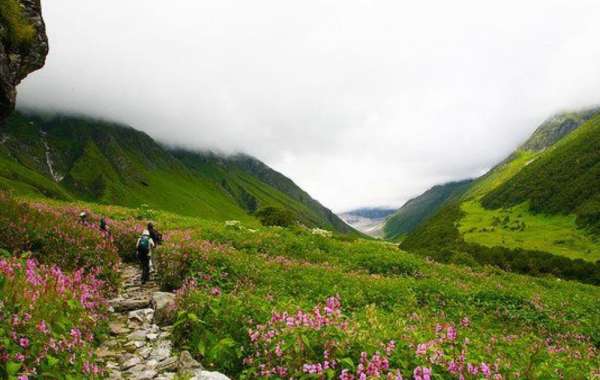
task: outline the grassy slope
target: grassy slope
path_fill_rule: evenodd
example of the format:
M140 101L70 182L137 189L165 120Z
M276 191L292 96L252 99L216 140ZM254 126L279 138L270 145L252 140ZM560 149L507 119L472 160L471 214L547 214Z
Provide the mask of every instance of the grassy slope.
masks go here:
M439 216L416 231L406 240L403 246L408 249L431 249L439 251L446 249L454 250L458 247L468 250L479 262L486 261L481 257L477 257L478 251L476 246L489 247L503 247L507 249L523 249L535 256L534 252L539 251L574 259L596 262L600 257L600 240L586 230L578 227L574 213L558 214L533 213L526 199L503 209L492 210L484 208L481 204L481 199L512 182L514 188L520 188L522 184L518 177L543 164L547 157L553 157L556 153L573 144L572 141L590 140L588 128L596 122L597 118L587 114L584 118L578 119L571 116L566 119L570 123L575 120L585 124L561 139L555 130L548 133L548 129L540 128L524 147L534 146L540 149L536 151L519 149L510 157L474 183L471 187L454 206L442 211ZM498 254L499 262L507 263L508 267L524 264L502 259L502 255L512 255L508 252L490 252L488 254ZM560 127L565 134L573 130L572 125L565 129L564 123L555 123L556 119L551 119L553 128ZM577 160L577 151L570 151L570 158ZM568 187L574 183L567 180L559 183ZM589 181L581 184L589 189L594 187ZM562 155L561 160L568 162L568 157ZM532 183L536 183L538 179L532 176ZM569 167L577 167L576 163L570 163ZM442 261L448 255L441 254ZM461 261L455 257L452 261ZM592 149L597 145L587 146ZM465 247L461 241L469 245ZM471 262L467 257L465 262Z
M492 360L496 354L487 351L491 337L512 336L509 344L497 346L496 350L507 357L514 369L525 368L531 358L536 358L535 370L539 377L558 364L571 367L573 360L559 355L536 354L536 342L543 342L547 333L580 333L591 337L596 343L599 338L598 326L600 316L596 306L600 300L599 288L550 278L535 278L507 273L488 267L476 271L460 266L434 263L397 249L395 245L363 240L345 241L312 235L308 231L271 228L260 228L255 232L245 229L227 228L221 223L160 212L156 221L165 229L190 229L195 239L205 239L232 246L235 250L224 255L217 253L206 257L210 265L201 264L198 268L209 268L214 265L232 275L219 284L232 302L241 300L248 310L309 307L333 294L339 294L351 319L362 325L360 345L390 339L406 343L429 335L436 324L450 321L457 323L466 315L472 320L469 352L480 360ZM229 338L227 324L244 324L244 319L235 321L232 317L219 317L219 326L208 326L220 338ZM135 210L91 205L96 211L120 218L135 215ZM179 344L197 354L197 346L183 339ZM414 352L414 347L406 347L407 352Z
M575 259L578 258L590 261L600 260L600 242L584 230L577 227L575 215L544 215L531 212L527 204L523 203L504 209L492 210L482 207L481 198L508 182L525 168L533 164L544 155L550 155L553 149L542 153L529 151L519 151L513 155L511 160L499 166L474 184L466 194L460 208L465 213L459 224L459 229L466 242L478 244L489 247L500 246L510 248L520 248L543 251ZM525 227L522 231L517 227L517 223L524 223ZM508 224L503 223L506 217L510 218Z
M543 153L538 160L527 166L510 180L485 196L482 200L482 204L487 208L493 209L511 207L528 201L530 211L540 214L575 214L579 225L594 228L600 233L600 148L600 114L587 122L548 151Z
M237 167L235 160L221 160L216 164L212 160L207 160L205 156L195 153L178 151L173 154L178 158L188 167L201 176L221 184L226 183L226 187L232 197L239 200L240 206L247 206L243 201L243 193L252 197L256 203L256 208L271 206L286 208L292 211L304 223L308 225L323 225L324 221L326 227L333 229L333 225L329 223L314 209L289 196L281 191L261 181Z
M398 240L415 229L419 225L436 213L448 200L459 196L467 190L471 183L471 179L466 181L454 182L436 186L430 189L421 195L409 201L386 220L384 228L384 238L392 240Z
M166 210L185 215L220 220L236 219L248 222L256 220L250 214L259 207L274 206L290 209L304 224L349 233L355 232L285 177L250 157L226 158L206 153L185 153L167 150L143 133L116 124L83 118L61 116L48 119L40 115L28 116L16 112L0 130L0 186L5 189L12 189L18 194L37 196L43 195L61 199L77 199L133 207L147 204L152 208ZM46 144L49 148L54 171L64 178L58 183L52 180L46 158ZM252 171L253 167L260 168L259 174ZM272 183L264 181L261 176L266 176Z

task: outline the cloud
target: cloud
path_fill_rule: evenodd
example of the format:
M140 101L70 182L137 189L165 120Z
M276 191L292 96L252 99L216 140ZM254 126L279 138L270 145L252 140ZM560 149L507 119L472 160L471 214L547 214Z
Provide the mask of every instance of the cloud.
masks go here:
M546 118L556 111L600 103L600 45L596 44L600 29L600 3L594 0L562 1L422 1L418 2L342 0L287 2L275 0L244 1L240 0L201 1L113 0L47 0L42 3L52 48L45 68L28 78L20 88L20 106L81 113L125 122L165 142L196 148L251 153L289 176L324 204L338 211L360 206L397 206L436 183L476 176L506 156Z

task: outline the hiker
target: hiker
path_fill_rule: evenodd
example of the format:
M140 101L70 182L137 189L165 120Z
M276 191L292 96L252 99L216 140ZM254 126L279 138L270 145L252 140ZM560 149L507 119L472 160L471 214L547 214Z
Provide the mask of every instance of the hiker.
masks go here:
M100 218L99 225L100 230L107 232L108 231L108 227L105 219L104 216Z
M162 234L157 231L154 227L153 223L149 222L147 226L147 230L149 231L150 235L155 243L157 244L155 245L160 245L162 242Z
M82 211L79 215L80 219L80 223L82 224L86 224L87 213L84 211Z
M149 232L146 228L138 240L136 246L137 254L142 266L142 276L141 281L143 285L149 280L150 268L150 262L152 251L152 249L156 246Z

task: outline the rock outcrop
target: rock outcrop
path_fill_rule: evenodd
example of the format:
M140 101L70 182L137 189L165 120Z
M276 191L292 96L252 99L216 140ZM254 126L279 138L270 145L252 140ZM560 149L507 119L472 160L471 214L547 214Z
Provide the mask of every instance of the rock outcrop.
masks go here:
M19 44L11 43L9 36L9 25L0 18L0 36L5 36L0 38L0 123L2 123L10 113L14 110L16 98L16 87L28 74L39 69L44 66L46 57L48 53L48 42L45 29L45 25L42 17L40 0L16 0L21 7L23 18L27 22L33 27L35 32L32 38L25 44Z

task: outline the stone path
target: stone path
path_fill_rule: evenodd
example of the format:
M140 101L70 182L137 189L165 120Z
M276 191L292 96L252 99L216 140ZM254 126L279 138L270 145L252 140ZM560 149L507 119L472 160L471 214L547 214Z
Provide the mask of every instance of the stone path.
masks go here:
M171 338L172 326L168 324L170 315L173 311L174 294L159 292L158 286L153 279L143 286L141 284L141 271L136 266L124 264L122 273L124 281L117 297L110 302L113 313L110 324L111 337L104 342L96 351L97 357L106 367L109 379L155 380L168 380L178 378L197 380L229 380L224 374L207 371L185 351L175 355Z

